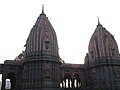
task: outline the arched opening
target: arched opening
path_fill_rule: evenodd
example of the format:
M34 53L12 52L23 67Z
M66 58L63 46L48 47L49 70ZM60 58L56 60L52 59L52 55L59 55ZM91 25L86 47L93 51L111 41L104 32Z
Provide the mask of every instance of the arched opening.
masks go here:
M11 72L10 72L7 77L6 79L9 79L11 84L11 89L15 89L16 80L15 73Z
M67 73L68 74L65 74L63 82L63 87L66 88L72 88L72 80L71 75Z
M0 90L1 90L2 86L2 74L0 74Z
M75 74L74 77L72 84L72 87L75 88L80 88L81 86L81 82L80 78L78 74Z
M46 36L43 40L43 49L49 51L50 49L50 43L51 45L49 38Z
M11 83L10 79L6 79L5 82L5 90L10 90L11 88Z
M65 86L65 82L62 78L60 81L60 88L64 88Z

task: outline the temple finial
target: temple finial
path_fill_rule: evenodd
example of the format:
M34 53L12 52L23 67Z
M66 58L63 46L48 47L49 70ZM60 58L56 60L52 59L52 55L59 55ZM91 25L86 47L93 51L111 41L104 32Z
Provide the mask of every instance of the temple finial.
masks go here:
M99 19L99 17L97 15L98 21L98 25L101 25Z
M42 12L44 15L44 4L42 4Z
M42 13L39 15L46 16L44 12L44 4L42 4Z

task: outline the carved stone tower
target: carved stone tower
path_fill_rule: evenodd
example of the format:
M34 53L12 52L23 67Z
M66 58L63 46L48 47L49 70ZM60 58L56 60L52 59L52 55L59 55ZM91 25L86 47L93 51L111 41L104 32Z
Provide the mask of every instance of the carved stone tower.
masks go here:
M120 66L119 54L118 47L113 35L109 32L100 24L99 20L98 18L98 23L97 27L90 40L89 45L88 52L85 59L86 73L86 84L87 90L120 90L119 83L120 85L120 69L119 64Z
M22 90L59 90L60 76L60 70L59 63L60 65L59 59L58 46L56 34L50 22L44 13L44 8L43 8L41 13L32 29L26 42L25 59L24 63L23 64L24 69L23 72L23 81Z
M6 87L11 86L11 90L120 90L120 56L117 43L116 42L113 35L108 31L100 24L99 19L98 20L98 24L89 42L88 51L85 58L85 63L83 64L79 64L65 63L64 60L60 59L59 55L57 39L55 31L52 26L50 22L46 16L44 12L44 8L42 8L42 12L38 18L35 24L31 30L29 35L26 41L25 47L25 51L24 51L13 60L5 60L3 64L0 64L0 74L2 74L2 89L0 90L5 90ZM11 83L7 84L6 80L7 82L8 79Z

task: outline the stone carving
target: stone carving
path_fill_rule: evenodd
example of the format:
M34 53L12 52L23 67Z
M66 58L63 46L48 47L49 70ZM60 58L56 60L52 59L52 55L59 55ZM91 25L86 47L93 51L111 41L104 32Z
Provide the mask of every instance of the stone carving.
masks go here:
M45 69L44 74L45 72L44 76L45 74L45 78L50 78L50 70L49 69Z
M119 79L120 79L120 70L116 70L113 72L115 77Z

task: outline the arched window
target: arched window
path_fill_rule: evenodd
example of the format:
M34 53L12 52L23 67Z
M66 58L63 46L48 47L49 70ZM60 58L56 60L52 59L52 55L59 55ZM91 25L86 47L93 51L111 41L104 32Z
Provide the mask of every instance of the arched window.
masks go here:
M72 87L75 88L80 88L81 86L81 82L80 78L78 74L75 74L74 77L72 84Z
M45 40L45 47L47 51L49 48L50 42L47 38L47 40Z
M49 50L50 48L50 39L49 41L48 37L45 37L43 41L43 45L44 49L43 47L44 50Z
M63 87L66 88L72 88L72 80L71 75L67 73L68 74L65 74L63 83Z
M6 79L5 82L5 88L6 90L10 90L11 88L11 83L10 79Z
M7 77L6 79L9 79L11 84L11 89L15 89L16 80L15 73L14 72L10 72Z

